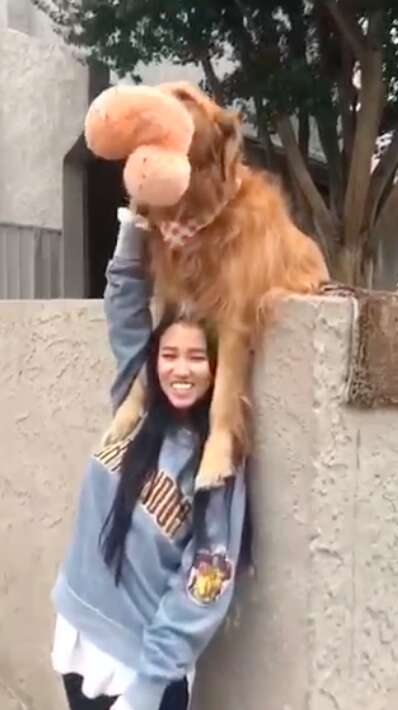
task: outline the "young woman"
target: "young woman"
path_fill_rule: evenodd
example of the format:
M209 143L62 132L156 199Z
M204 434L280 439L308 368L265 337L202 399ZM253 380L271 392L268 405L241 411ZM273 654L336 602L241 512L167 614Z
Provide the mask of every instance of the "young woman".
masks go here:
M237 467L236 475L219 488L194 494L194 480L208 428L208 417L216 359L214 343L205 325L168 316L152 333L149 306L150 289L140 260L144 233L132 223L121 225L113 259L108 266L105 306L111 346L119 369L112 391L113 407L119 406L145 361L148 393L144 415L134 437L101 450L90 459L82 486L71 544L60 570L53 593L57 622L52 658L54 669L63 675L70 710L186 710L189 699L189 679L197 660L224 618L232 597L236 565L240 550L245 507L244 465Z

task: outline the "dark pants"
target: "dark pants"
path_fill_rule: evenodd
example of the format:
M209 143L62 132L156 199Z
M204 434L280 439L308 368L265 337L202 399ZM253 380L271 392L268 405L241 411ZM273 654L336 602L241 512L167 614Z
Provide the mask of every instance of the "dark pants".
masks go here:
M94 699L86 698L81 691L82 683L82 677L76 674L68 674L63 676L63 679L70 710L109 710L116 699L106 696L100 696ZM187 679L174 682L168 686L164 694L159 710L187 710L189 698Z

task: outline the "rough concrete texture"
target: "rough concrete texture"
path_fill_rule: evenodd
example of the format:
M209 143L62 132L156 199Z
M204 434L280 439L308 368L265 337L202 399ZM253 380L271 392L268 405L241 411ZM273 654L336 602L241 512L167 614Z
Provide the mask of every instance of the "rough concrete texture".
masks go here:
M251 481L255 539L254 548L255 578L242 578L240 594L226 626L203 661L197 692L197 709L262 710L395 710L398 706L397 660L398 656L398 556L396 550L398 530L398 478L398 410L355 411L344 406L351 312L350 303L338 299L305 301L297 299L284 306L283 321L272 329L259 355L254 377L256 446Z
M88 71L85 67L73 59L70 52L58 38L39 39L18 31L2 28L0 32L0 152L1 156L0 175L0 222L5 222L57 229L62 228L63 170L64 157L81 135L84 117L88 103Z
M1 623L0 646L0 710L64 710L62 695L50 668L49 659L53 619L48 595L67 539L78 482L88 455L109 415L107 387L110 381L112 364L107 347L101 305L95 302L0 302L0 472L0 611Z
M343 405L351 313L350 302L333 298L312 300L294 299L282 307L280 321L274 325L259 352L253 382L255 405L255 446L251 476L251 494L255 533L254 555L255 575L242 577L238 597L226 624L201 664L194 710L397 710L398 608L397 507L398 419L396 410L356 411ZM48 595L67 538L78 482L89 450L94 446L108 415L107 389L112 370L100 303L73 301L25 302L0 302L0 460L0 614L0 708L4 710L64 710L59 686L48 665L53 618Z

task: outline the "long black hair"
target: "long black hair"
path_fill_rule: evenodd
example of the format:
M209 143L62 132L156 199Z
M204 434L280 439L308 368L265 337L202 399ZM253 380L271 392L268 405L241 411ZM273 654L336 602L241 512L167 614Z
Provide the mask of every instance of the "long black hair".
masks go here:
M114 569L116 586L120 581L123 563L126 539L131 523L133 513L144 485L157 470L159 455L166 429L174 420L178 425L177 412L164 393L160 385L157 368L157 364L160 342L163 334L173 323L180 322L197 325L202 328L206 338L208 361L213 375L216 368L217 348L214 335L208 326L200 321L194 321L183 316L178 316L174 310L168 309L151 336L146 363L146 399L143 417L134 435L128 444L121 460L118 484L113 502L100 534L99 543L106 566ZM189 466L196 474L209 428L209 410L212 393L211 386L203 398L193 406L186 415L187 421L194 434L195 444Z

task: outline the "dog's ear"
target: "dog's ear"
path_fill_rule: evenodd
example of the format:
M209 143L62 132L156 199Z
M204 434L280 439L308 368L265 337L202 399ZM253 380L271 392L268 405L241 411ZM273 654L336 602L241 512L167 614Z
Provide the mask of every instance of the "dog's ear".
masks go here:
M230 170L239 154L241 146L241 124L239 114L233 111L227 111L223 110L218 119L218 125L221 131L223 144L222 145L221 164L223 179L226 180L230 177Z

